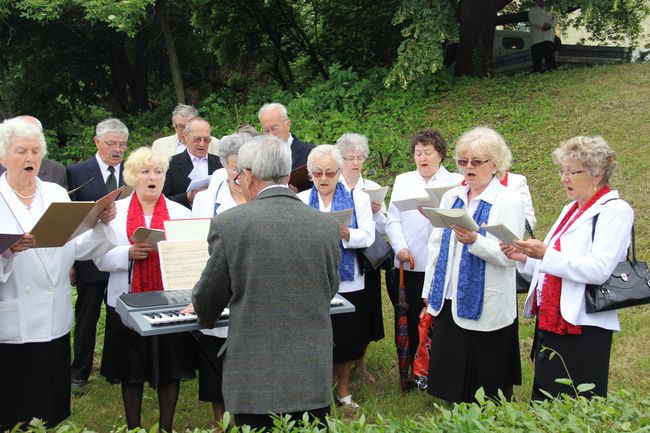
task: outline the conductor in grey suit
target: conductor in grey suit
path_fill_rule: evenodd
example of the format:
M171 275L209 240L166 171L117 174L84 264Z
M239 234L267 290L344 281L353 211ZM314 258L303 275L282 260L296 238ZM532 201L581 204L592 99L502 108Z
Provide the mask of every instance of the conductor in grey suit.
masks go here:
M323 420L331 404L333 338L330 320L330 302L339 287L339 254L340 228L333 218L303 204L287 186L288 177L291 170L291 151L282 140L268 136L259 136L245 143L238 154L239 176L234 180L241 183L247 203L228 210L212 221L208 237L210 257L199 281L193 289L193 304L200 321L205 325L213 324L226 305L230 308L229 336L220 353L224 358L222 387L226 410L234 414L237 425L249 425L255 428L272 426L271 414L288 414L295 418L307 412L313 417Z

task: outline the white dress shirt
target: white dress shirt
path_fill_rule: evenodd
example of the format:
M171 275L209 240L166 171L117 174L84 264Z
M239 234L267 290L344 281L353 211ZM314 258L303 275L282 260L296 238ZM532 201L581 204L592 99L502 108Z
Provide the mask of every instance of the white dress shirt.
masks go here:
M95 156L102 174L104 183L106 183L110 174L110 172L108 169L109 166L102 159L97 152ZM119 186L120 184L120 174L119 165L114 167L115 169L114 174L116 181L116 185Z
M433 227L427 218L420 214L417 210L401 212L394 206L393 201L428 196L425 187L439 187L461 183L464 177L457 173L451 173L441 165L432 178L427 181L416 171L409 172L401 174L396 177L389 207L386 228L386 232L396 256L400 250L408 248L414 259L415 265L413 271L424 272L426 268L426 262L428 254L427 245L427 240L431 234ZM399 262L396 257L394 263L394 267L399 267Z
M370 200L368 195L364 193L353 194L353 198L358 229L350 228L350 240L341 239L344 248L351 249L366 248L373 244L375 235L375 223L373 219ZM364 289L364 276L360 272L358 260L355 260L354 279L351 281L341 281L338 292L343 293L358 291ZM298 196L305 204L309 205L309 201L311 189L299 193ZM326 208L319 193L319 209L323 212L331 212L331 203Z

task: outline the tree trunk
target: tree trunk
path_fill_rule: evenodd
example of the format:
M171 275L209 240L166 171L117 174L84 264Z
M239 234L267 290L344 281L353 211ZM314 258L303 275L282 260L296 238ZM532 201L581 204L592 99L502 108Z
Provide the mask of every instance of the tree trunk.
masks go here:
M144 26L135 36L135 75L133 79L133 84L131 92L135 110L140 111L144 111L149 109L148 92L148 54L149 32L148 26Z
M185 94L179 59L170 27L169 22L169 18L167 9L162 0L157 3L157 15L163 35L169 62L170 71L176 96L177 103L185 104Z
M109 62L110 68L110 80L112 91L112 99L113 111L119 116L124 113L129 112L129 92L128 92L131 73L124 51L124 36L115 32L111 29L107 29L110 35L110 58Z

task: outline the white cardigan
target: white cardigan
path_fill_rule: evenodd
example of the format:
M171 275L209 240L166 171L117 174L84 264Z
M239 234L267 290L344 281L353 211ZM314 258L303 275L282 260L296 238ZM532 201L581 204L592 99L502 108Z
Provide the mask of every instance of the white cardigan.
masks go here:
M620 327L616 311L610 311L587 314L584 300L586 284L603 284L619 262L625 259L628 246L630 242L630 233L634 218L634 212L628 203L621 199L612 200L605 204L607 200L620 197L617 191L611 191L603 196L573 223L561 237L561 252L549 247L541 260L528 258L524 266L518 263L519 271L533 276L524 308L525 317L531 317L532 301L537 289L541 290L545 274L548 273L562 278L562 289L560 303L562 317L568 322L574 325L598 326L605 329L617 331ZM566 205L544 241L547 246L555 243L555 238L550 238L573 203ZM593 240L592 235L593 217L599 213Z
M362 193L354 193L353 196L358 229L350 228L350 240L341 239L344 249L353 249L366 248L373 244L375 236L375 223L373 219L370 200L368 194ZM360 273L358 260L355 260L354 281L341 281L338 292L345 293L362 290L364 289L364 275ZM309 200L311 192L311 188L301 192L297 195L305 204L309 205ZM327 208L325 208L322 200L319 193L319 209L324 212L331 212L331 205Z
M126 229L128 209L131 199L133 195L130 196L116 202L117 212L117 216L110 224L117 238L117 246L105 254L94 259L94 263L100 271L110 272L109 280L107 290L107 304L112 307L115 307L116 299L122 294L128 292L129 288L128 278L129 256L129 251L131 244L128 238ZM189 219L191 216L191 211L185 207L175 202L169 200L165 198L166 205L169 213L170 219Z
M469 253L486 261L484 296L482 314L478 320L474 320L458 317L456 300L458 268L452 270L452 264L459 266L462 243L457 246L457 259L454 263L453 256L454 246L457 242L452 230L444 287L451 283L452 310L454 322L461 328L478 331L493 331L512 324L516 317L515 262L510 260L501 252L498 240L488 233L484 236L479 235L474 243L469 246ZM521 239L524 231L524 211L520 195L500 184L495 177L488 187L479 197L492 205L487 225L502 224ZM422 295L425 300L428 296L433 278L442 240L443 229L434 228L428 243L429 257L427 263ZM460 194L466 196L467 187L457 187L445 193L441 200L441 208L450 208ZM437 316L442 308L434 310L430 305L427 309L428 313ZM455 275L456 281L450 281L450 275Z
M76 260L88 260L111 249L115 243L115 238L108 226L99 221L93 229L57 248L36 248L13 254L8 249L0 258L0 343L17 344L50 341L69 333L73 322L71 289L69 272ZM0 191L24 230L29 232L47 208L53 202L66 202L70 201L67 191L59 185L37 179L37 191L31 214L11 190L4 173L0 179Z

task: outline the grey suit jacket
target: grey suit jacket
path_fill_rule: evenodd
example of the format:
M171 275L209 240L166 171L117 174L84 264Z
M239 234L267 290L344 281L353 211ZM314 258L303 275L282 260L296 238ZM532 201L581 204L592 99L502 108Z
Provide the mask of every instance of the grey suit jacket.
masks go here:
M339 287L340 229L332 217L304 205L290 189L277 187L264 190L255 201L229 209L212 220L208 238L210 257L201 277L193 292L194 308L203 324L213 323L226 305L230 302L230 322L228 339L224 345L223 392L226 409L235 414L261 414L295 412L321 408L331 404L332 356L333 343L330 316L330 301Z

